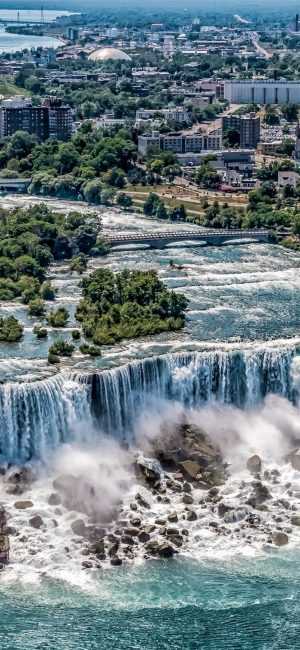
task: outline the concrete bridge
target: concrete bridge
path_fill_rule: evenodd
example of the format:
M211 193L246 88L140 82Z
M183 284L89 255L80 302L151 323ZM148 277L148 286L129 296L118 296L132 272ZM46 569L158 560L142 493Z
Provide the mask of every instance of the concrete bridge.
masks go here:
M237 244L255 242L268 242L270 239L270 232L266 230L240 230L234 229L206 230L205 229L194 231L190 230L172 231L143 232L119 233L104 234L104 239L111 247L129 245L143 244L155 248L163 248L173 243L191 241L198 242L204 245L212 245L217 246L227 244Z

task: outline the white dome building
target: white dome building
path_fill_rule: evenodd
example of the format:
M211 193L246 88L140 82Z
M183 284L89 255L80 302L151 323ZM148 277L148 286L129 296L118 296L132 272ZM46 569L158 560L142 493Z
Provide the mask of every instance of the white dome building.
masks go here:
M103 48L100 48L93 51L89 56L89 60L95 61L122 60L127 61L131 61L131 57L122 50L111 47L107 47Z

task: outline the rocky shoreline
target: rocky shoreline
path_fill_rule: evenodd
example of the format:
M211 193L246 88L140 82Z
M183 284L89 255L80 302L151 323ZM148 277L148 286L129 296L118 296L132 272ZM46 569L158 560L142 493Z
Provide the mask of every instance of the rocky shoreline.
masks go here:
M238 551L241 546L255 547L267 551L292 543L300 532L300 452L298 448L291 451L283 461L281 469L268 465L256 454L249 457L241 474L233 475L220 450L200 428L187 422L181 422L175 429L162 431L146 452L135 449L123 449L129 479L120 478L118 496L110 500L108 491L99 494L99 489L92 479L71 473L62 474L47 483L47 490L43 490L43 506L35 504L35 490L39 480L38 474L33 467L1 468L1 498L5 521L0 538L0 556L10 546L10 564L21 559L22 553L29 558L39 557L48 547L67 559L71 558L83 569L97 569L156 558L171 558L177 555L190 555L207 545L215 546L223 540ZM107 480L109 484L109 471L99 463L99 472L107 472ZM59 541L59 547L54 546L56 536ZM293 474L295 480L285 480Z

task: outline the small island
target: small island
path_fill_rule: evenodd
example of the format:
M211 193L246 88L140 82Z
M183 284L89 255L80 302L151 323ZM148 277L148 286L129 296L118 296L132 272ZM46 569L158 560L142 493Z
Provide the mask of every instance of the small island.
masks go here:
M82 324L84 335L92 340L94 344L99 345L113 344L123 339L134 338L166 332L180 330L185 324L184 312L187 307L188 302L184 295L167 289L159 279L156 271L130 271L126 269L118 274L106 269L98 269L82 281L83 298L77 308L76 317Z

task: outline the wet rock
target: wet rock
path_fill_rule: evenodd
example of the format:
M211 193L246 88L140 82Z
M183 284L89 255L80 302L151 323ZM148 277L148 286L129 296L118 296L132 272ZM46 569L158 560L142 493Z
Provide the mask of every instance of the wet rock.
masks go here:
M170 480L172 479L167 479L166 482L166 487L175 492L180 492L182 491L182 487L180 483Z
M51 493L48 499L48 504L52 506L57 506L61 504L62 502L60 495L57 493Z
M40 529L43 524L44 523L42 517L39 515L35 515L35 516L29 519L29 522L30 526L36 529Z
M131 537L135 537L138 536L139 532L140 532L138 528L132 527L127 527L129 528L124 528L124 535L127 535Z
M187 460L179 463L184 475L188 477L190 479L195 480L197 476L201 473L201 467L199 463L195 461L191 460Z
M137 517L133 517L135 518L131 518L130 521L131 526L135 527L139 527L141 524L141 519Z
M255 454L248 459L246 465L248 470L253 474L258 474L261 472L262 468L262 461L259 455Z
M187 521L193 521L197 520L197 515L195 511L189 509L186 514L186 517Z
M219 489L217 487L214 487L210 488L208 492L208 496L211 498L213 498L217 497L219 493Z
M179 536L180 534L180 532L178 528L174 527L170 527L166 529L166 533L168 536L172 536L174 535Z
M173 535L171 538L172 543L175 547L179 548L182 547L183 543L183 537L182 539L181 535Z
M194 500L192 496L191 495L186 493L186 494L183 495L182 499L182 503L189 505L193 504Z
M146 531L142 530L139 534L138 537L138 539L141 543L145 543L149 541L150 539L150 533L149 535Z
M84 569L89 569L93 568L93 563L91 561L85 560L81 564Z
M151 485L160 483L161 473L162 472L161 467L157 460L143 457L141 454L136 460L135 465L135 469L136 473L139 478L143 478L147 483Z
M91 552L98 556L99 555L103 556L104 553L105 555L105 547L104 540L100 540L96 542L90 547L90 552Z
M145 548L146 548L147 553L148 553L153 556L158 556L162 558L171 558L176 552L175 548L170 544L167 542L160 542L156 540L151 540L151 541L147 543Z
M24 510L33 507L34 503L30 500L19 500L21 501L17 501L14 503L14 507L19 510Z
M74 534L79 536L81 537L85 537L86 533L86 527L85 523L82 519L78 519L71 523L71 528Z
M298 526L296 527L300 526L300 515L296 515L291 517L291 524L294 526Z
M110 564L113 566L121 566L122 564L122 559L116 555L114 555L110 560Z
M150 534L155 531L155 525L151 524L145 526L144 525L143 530L149 534Z
M121 541L122 543L127 545L128 546L133 546L134 544L134 540L131 536L127 535L123 535L121 538Z
M190 482L189 484L186 480L183 484L182 488L184 492L191 493L192 488L191 487Z
M108 552L109 557L115 557L119 549L119 542L116 542L109 547Z
M225 514L233 510L234 508L231 506L223 502L221 502L218 504L217 511L218 509L218 514L220 517L224 517Z
M137 504L135 503L131 503L130 505L130 509L133 511L137 511L138 509Z
M150 509L150 506L148 502L144 499L140 493L137 493L135 497L136 499L136 500L140 506L146 509Z
M166 520L162 518L158 518L155 520L155 524L159 525L160 526L164 526L166 524Z
M176 523L178 520L178 516L176 512L175 512L168 514L168 521L171 523Z
M277 546L283 546L288 544L289 540L288 535L282 532L277 532L273 534L272 538L272 542Z

